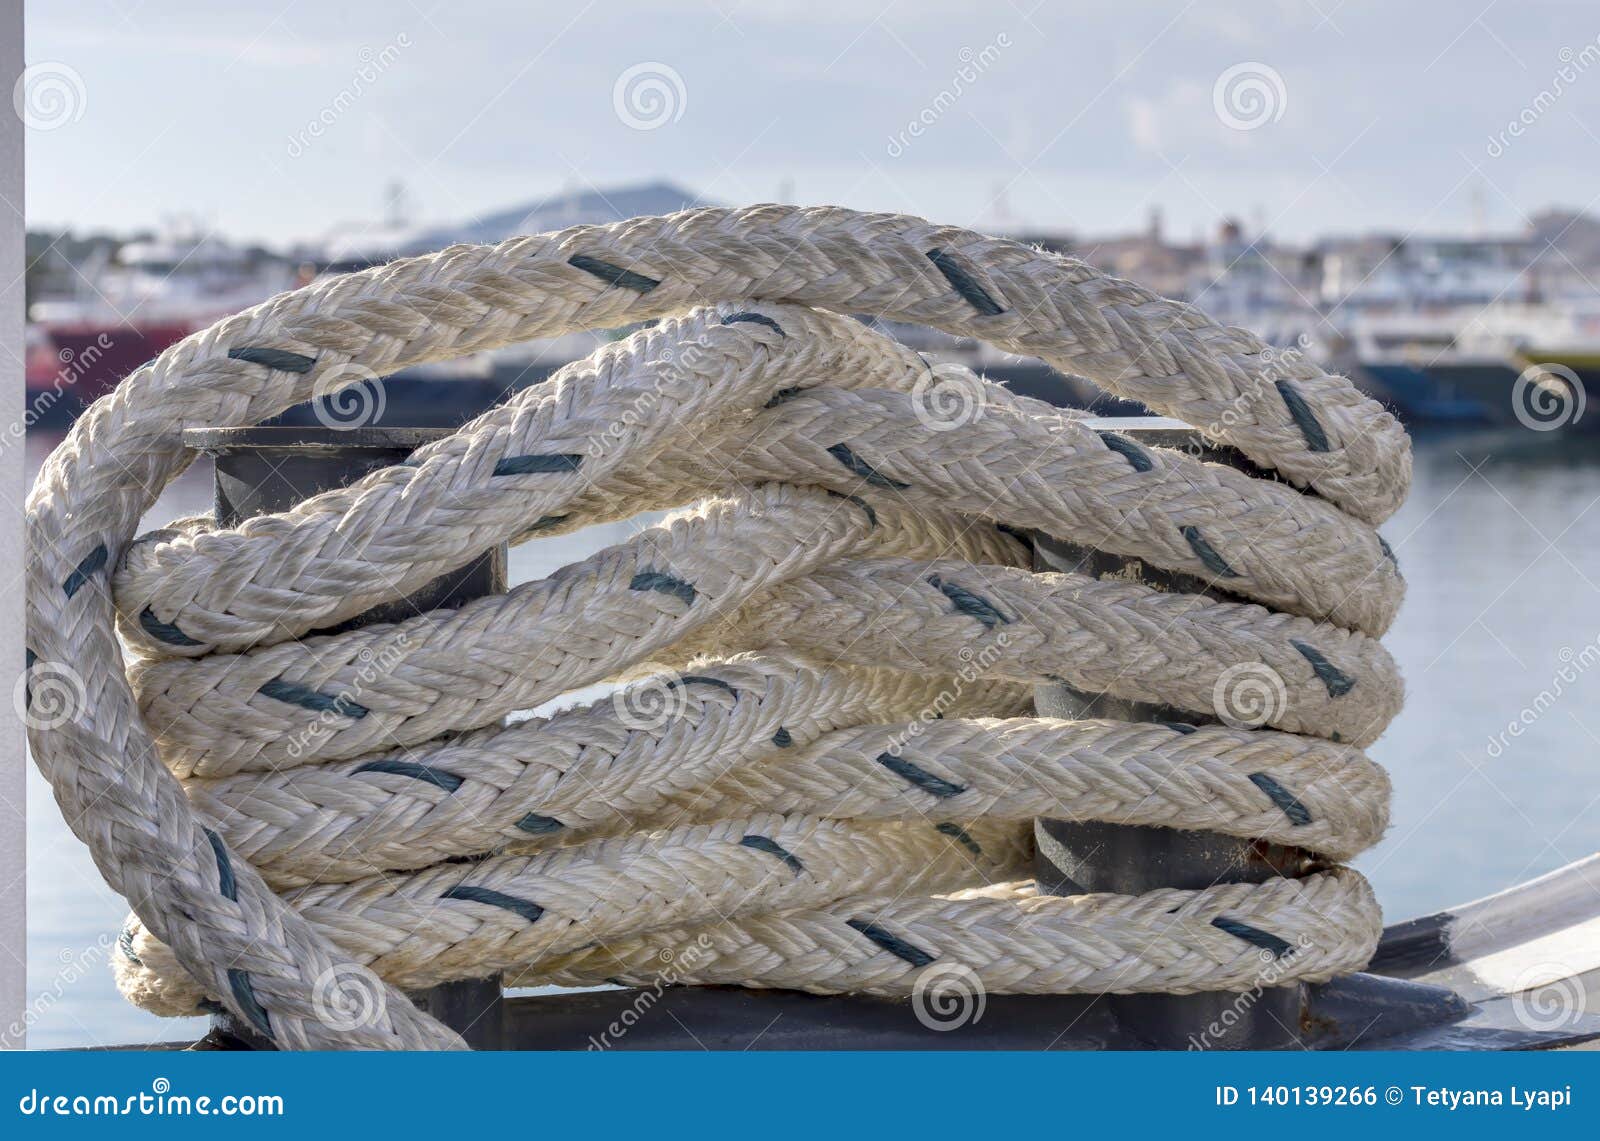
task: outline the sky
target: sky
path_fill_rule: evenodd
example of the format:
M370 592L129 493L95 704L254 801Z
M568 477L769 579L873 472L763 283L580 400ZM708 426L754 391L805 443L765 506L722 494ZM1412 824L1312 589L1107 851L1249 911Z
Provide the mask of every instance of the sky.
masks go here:
M30 0L25 48L38 101L28 138L27 213L31 227L126 231L185 221L240 239L282 244L379 218L386 184L401 179L416 219L449 223L558 192L666 178L717 202L790 201L907 212L966 226L1108 234L1142 229L1157 206L1171 235L1187 241L1230 213L1284 241L1350 231L1457 233L1517 230L1542 207L1593 208L1600 191L1600 6L1589 0L1370 2L1335 0L1073 3L1032 0L613 0L507 3L466 0L233 0L227 4L121 0Z

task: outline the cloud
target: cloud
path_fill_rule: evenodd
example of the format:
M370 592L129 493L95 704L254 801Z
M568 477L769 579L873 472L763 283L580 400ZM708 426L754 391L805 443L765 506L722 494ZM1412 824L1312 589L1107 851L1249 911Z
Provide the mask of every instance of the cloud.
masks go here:
M1159 94L1129 95L1123 103L1132 142L1141 153L1174 159L1182 154L1222 147L1237 151L1250 147L1253 141L1250 133L1230 129L1219 118L1214 108L1211 88L1193 80L1172 80Z

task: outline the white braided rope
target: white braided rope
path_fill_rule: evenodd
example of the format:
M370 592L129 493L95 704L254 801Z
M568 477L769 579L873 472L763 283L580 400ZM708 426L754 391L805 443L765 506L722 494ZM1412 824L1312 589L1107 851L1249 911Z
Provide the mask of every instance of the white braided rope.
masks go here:
M874 893L839 898L820 908L777 911L692 927L680 927L623 936L507 970L506 985L659 985L667 963L676 981L684 984L777 987L824 993L861 992L900 997L911 992L927 963L861 936L867 924L938 962L960 963L991 993L1189 993L1212 990L1247 990L1288 976L1315 983L1361 968L1370 954L1377 906L1364 879L1346 868L1258 885L1224 885L1198 892L1164 888L1135 897L1104 894L1061 897L1039 896L1028 881L923 897ZM167 949L131 920L116 967L124 994L153 1013L175 1016L193 1013L204 997ZM1219 917L1274 932L1295 950L1289 961L1241 940L1213 922ZM318 913L331 939L344 945L347 927ZM414 986L452 975L425 969L406 978ZM348 945L358 959L367 955L368 939L349 938ZM362 999L379 984L363 976ZM984 869L968 865L961 878L976 878Z
M1355 749L1305 737L1211 726L1184 735L1165 726L1101 721L971 718L971 712L1021 712L1027 699L986 681L939 699L939 684L898 672L825 670L793 658L746 655L692 667L699 682L635 687L631 701L608 702L355 761L189 781L190 798L206 818L217 820L229 843L277 887L352 880L387 870L424 867L458 854L532 842L523 820L561 821L566 839L669 826L677 820L734 818L759 810L840 818L1097 818L1221 831L1307 847L1332 858L1346 858L1376 842L1386 824L1387 779ZM877 760L896 748L920 756L961 791L943 798L905 782ZM1312 820L1296 825L1249 778L1264 771L1296 793ZM382 770L405 761L451 777L437 784ZM908 720L936 706L944 715L908 730Z
M740 800L731 782L748 764L791 786L791 803L769 805L773 811L822 816L879 817L914 813L918 798L886 799L873 812L825 812L821 773L805 772L842 727L906 720L937 704L948 719L993 712L1023 713L1032 703L1022 688L983 679L940 697L941 683L894 671L823 669L793 658L744 654L734 660L697 665L689 683L670 675L651 679L613 700L358 760L187 782L191 799L206 817L220 821L227 840L277 887L352 880L388 870L429 866L465 851L484 852L549 836L520 826L530 816L562 823L562 839L638 831L647 820L715 819L752 814L763 805L747 797L724 813L718 802ZM382 772L385 763L405 761L451 777L440 784Z
M1088 428L1035 401L1014 397L953 365L934 377L923 358L842 316L790 307L757 307L746 311L780 324L784 334L752 321L722 326L732 307L668 321L563 369L549 382L477 420L472 429L418 450L410 467L394 467L221 534L200 527L135 545L117 574L116 594L128 637L164 654L190 655L278 641L349 618L394 593L413 590L504 536L536 525L545 534L687 502L720 487L777 479L854 491L862 480L826 449L843 445L898 483L909 506L966 511L1057 534L1091 536L1107 549L1205 578L1214 572L1184 540L1180 523L1202 529L1209 545L1233 570L1230 592L1381 636L1399 606L1404 584L1373 533L1321 500L1174 451L1148 452L1148 465L1133 465ZM509 496L496 464L526 455L571 456L586 494L574 501L569 480L527 479L525 494ZM136 619L147 610L184 632L191 645L154 641ZM934 419L940 385L968 405L947 422ZM777 407L760 410L776 391L792 391Z
M662 949L705 946L686 980L903 993L929 960L961 961L995 990L1189 990L1251 985L1263 950L1239 932L1271 933L1284 978L1322 979L1365 962L1380 922L1365 882L1340 869L1259 886L1059 900L996 885L1026 872L1031 815L1205 827L1348 857L1382 833L1388 784L1360 753L1400 707L1398 673L1377 643L1402 597L1394 561L1372 528L1405 497L1410 451L1398 424L1344 381L1299 362L1266 361L1255 338L1065 258L897 216L762 207L704 211L441 252L288 293L178 344L90 409L47 463L30 498L29 653L75 664L86 685L81 717L33 735L34 751L73 826L138 913L117 966L129 997L170 1014L219 1000L284 1047L460 1045L392 990L505 969L526 982L645 976ZM362 483L226 532L195 523L132 542L137 519L185 462L182 428L253 423L303 399L351 361L378 372L578 327L610 327L748 296L660 322ZM937 369L852 320L802 305L922 322L1036 355L1196 424L1317 495L1111 436L956 370ZM710 496L693 511L535 584L397 625L293 640L411 590L497 542ZM1262 731L1020 720L1019 684L1051 680L1209 715L1231 670L1268 668L1285 690ZM993 524L1039 528L1214 583L1246 603L1024 570L1025 550ZM671 717L643 728L605 705L502 729L505 714L654 661L767 648L628 689L672 699ZM374 1011L353 1025L328 1009L328 980L354 970L374 980ZM943 384L975 397L982 415L948 424L928 393ZM146 655L125 677L112 612Z
M1321 628L1310 620L1192 595L1168 595L1134 584L927 558L863 557L885 526L862 506L813 490L769 483L738 499L718 500L537 582L408 621L200 659L145 659L130 674L144 716L169 764L181 775L213 776L420 744L450 729L475 728L613 675L723 619L713 644L781 646L851 664L956 674L969 656L996 645L993 673L1021 682L1064 678L1078 688L1205 712L1229 668L1259 662L1285 681L1289 697L1272 715L1273 726L1368 744L1399 708L1399 677L1381 645L1357 633ZM292 732L278 684L324 695L353 694L360 715L336 717L312 738ZM1297 642L1339 662L1344 672L1374 681L1368 701L1352 704L1324 681ZM947 587L981 595L1006 618L989 626L952 606ZM693 599L637 586L641 576L665 576L673 584L692 584ZM887 638L861 638L869 625Z

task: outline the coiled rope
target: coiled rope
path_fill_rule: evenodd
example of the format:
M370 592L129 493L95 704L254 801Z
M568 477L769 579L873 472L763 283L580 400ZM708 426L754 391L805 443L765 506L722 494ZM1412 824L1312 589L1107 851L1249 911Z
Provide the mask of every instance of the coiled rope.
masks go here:
M674 954L681 981L904 995L932 963L961 963L993 992L1248 989L1275 958L1276 981L1325 979L1366 963L1381 921L1366 882L1333 864L1377 840L1387 821L1388 780L1361 752L1400 708L1401 679L1379 643L1404 589L1377 525L1405 498L1411 454L1399 424L1344 380L1073 259L907 217L761 205L702 210L445 251L310 285L222 321L169 349L88 410L43 467L29 500L29 674L65 662L83 679L79 710L30 736L69 822L134 910L116 962L123 991L146 1008L177 1015L221 1003L281 1047L456 1047L461 1041L395 990L504 970L513 984L651 980ZM256 424L356 367L380 373L537 337L653 321L650 325L363 481L229 530L195 519L135 540L137 521L188 462L183 429ZM1303 847L1322 861L1304 877L1137 896L1043 897L1027 885L1033 816L1203 828ZM925 324L1032 356L1203 428L1259 465L1254 475L1137 443L910 351L843 313ZM684 513L536 583L390 625L311 635L467 562L492 545L690 503ZM1180 708L1213 722L1220 688L1241 669L1269 671L1283 690L1260 729L1030 718L1027 687L1046 680ZM1016 528L1034 528L1211 582L1212 594L1177 594L1074 574L1033 574ZM618 698L507 726L505 717L599 680L634 677Z

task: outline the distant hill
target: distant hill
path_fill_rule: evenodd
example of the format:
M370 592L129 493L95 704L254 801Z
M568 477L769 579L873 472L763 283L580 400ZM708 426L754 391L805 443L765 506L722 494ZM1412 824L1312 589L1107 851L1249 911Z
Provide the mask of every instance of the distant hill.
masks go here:
M565 192L450 225L430 228L413 236L406 244L416 250L437 249L452 243L495 243L516 235L536 234L581 224L602 224L640 216L666 214L689 208L717 204L666 181L612 188Z

